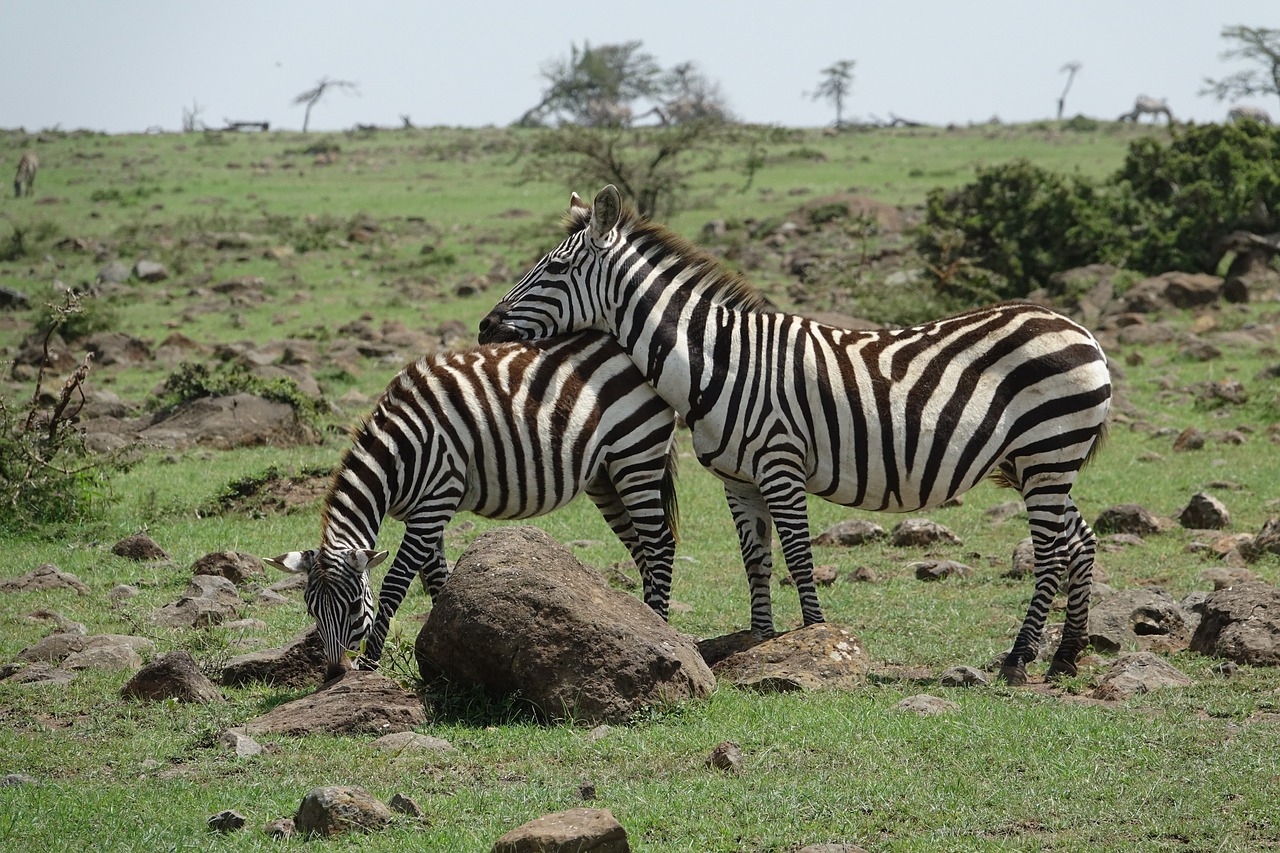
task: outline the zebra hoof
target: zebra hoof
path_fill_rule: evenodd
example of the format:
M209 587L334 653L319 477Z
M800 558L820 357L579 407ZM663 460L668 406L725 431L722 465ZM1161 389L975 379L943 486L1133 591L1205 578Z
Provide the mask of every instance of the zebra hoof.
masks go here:
M1000 679L1012 686L1025 686L1028 681L1025 665L1021 663L1015 664L1006 664L1001 666L999 673Z
M1074 661L1065 658L1061 658L1055 655L1046 674L1046 678L1050 680L1067 677L1075 677L1078 673L1078 669Z

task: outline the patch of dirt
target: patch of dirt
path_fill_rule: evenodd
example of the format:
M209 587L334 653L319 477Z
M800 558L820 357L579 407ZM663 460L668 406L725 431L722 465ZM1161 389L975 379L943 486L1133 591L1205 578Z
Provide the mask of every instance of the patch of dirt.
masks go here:
M333 481L334 469L321 467L304 469L295 474L285 474L272 466L260 474L246 477L228 484L211 509L211 514L241 513L256 517L272 514L290 514L325 499Z

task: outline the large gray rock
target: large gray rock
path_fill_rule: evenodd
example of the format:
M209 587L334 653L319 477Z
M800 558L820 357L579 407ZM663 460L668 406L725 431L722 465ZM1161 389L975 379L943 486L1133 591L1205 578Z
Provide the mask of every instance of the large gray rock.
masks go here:
M491 853L613 853L629 853L630 849L626 831L608 809L575 808L537 818L510 831L497 840L491 849Z
M1107 653L1133 649L1172 653L1188 648L1198 617L1184 610L1175 599L1160 589L1130 589L1117 591L1091 607L1088 622L1089 641L1094 648Z
M1212 592L1200 607L1202 618L1190 644L1192 650L1205 654L1226 658L1242 664L1274 666L1280 664L1280 589L1264 583L1247 583Z
M542 718L552 721L571 719L587 723L624 722L646 706L710 694L715 680L692 641L677 633L634 596L610 588L598 571L583 566L566 548L540 529L525 526L500 528L480 536L458 560L448 583L442 588L414 647L423 680L431 681L442 676L459 683L478 685L497 695L517 694L536 708Z
M810 691L824 689L852 689L865 682L871 659L861 641L848 630L829 623L819 623L789 632L733 653L713 664L712 669L719 680L745 688L768 692Z
M242 730L248 735L271 734L299 735L311 733L352 734L383 734L411 730L427 722L427 717L421 699L377 672L352 670L326 684L313 694L278 706L245 725Z

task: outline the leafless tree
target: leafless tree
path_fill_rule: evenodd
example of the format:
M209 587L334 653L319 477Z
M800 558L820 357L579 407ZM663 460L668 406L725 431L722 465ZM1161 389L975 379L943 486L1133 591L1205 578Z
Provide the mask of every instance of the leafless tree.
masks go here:
M852 90L854 60L841 60L822 71L823 77L818 87L811 95L812 100L826 100L832 102L836 110L835 128L839 129L844 126L843 114L844 102Z
M1070 61L1063 66L1059 71L1068 73L1068 78L1062 93L1057 102L1057 120L1061 121L1064 114L1066 98L1075 76L1082 67L1080 61Z
M321 78L314 87L296 96L292 105L305 105L304 123L302 129L304 133L308 130L310 117L312 109L330 89L357 90L357 84L350 81L330 79L326 76Z
M205 109L194 99L191 108L183 107L182 129L184 133L189 133L204 129L204 124L200 117Z
M1206 78L1205 87L1199 94L1210 94L1220 101L1256 95L1267 95L1280 96L1280 29L1257 28L1239 25L1224 27L1220 37L1236 45L1220 54L1223 60L1242 59L1253 62L1257 67L1246 69L1219 80Z

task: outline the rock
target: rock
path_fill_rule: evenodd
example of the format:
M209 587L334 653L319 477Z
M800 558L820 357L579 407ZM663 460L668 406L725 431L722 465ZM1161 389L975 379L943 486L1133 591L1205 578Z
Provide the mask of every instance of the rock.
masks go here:
M56 633L88 636L87 627L82 623L74 621L56 611L42 608L27 614L27 618L34 620L42 620L54 622Z
M215 686L200 670L189 652L178 650L161 656L153 660L136 673L121 689L122 696L152 701L160 701L171 698L184 702L202 704L221 700L221 695Z
M286 646L237 656L227 662L219 680L223 686L238 686L258 682L274 685L283 688L298 688L318 686L324 682L327 666L324 651L316 628L312 626L309 630Z
M491 853L572 853L576 851L595 853L629 853L631 848L625 830L608 809L577 808L543 816L509 831L496 841L491 849Z
M1245 558L1252 562L1267 553L1280 556L1280 516L1268 519L1248 547L1241 550Z
M208 818L207 823L210 830L220 832L225 834L242 829L246 823L246 817L234 810L224 810Z
M582 565L567 548L537 528L522 526L496 529L480 536L458 559L449 580L435 598L431 612L415 643L415 652L423 680L430 682L442 676L459 683L478 685L497 695L519 694L544 719L555 722L569 718L587 724L624 722L649 705L709 695L715 680L691 640L674 631L636 597L610 588L599 573Z
M220 449L267 445L279 447L290 447L317 443L318 435L315 430L303 423L292 406L287 403L268 400L245 392L228 396L199 398L183 404L166 416L147 425L138 434L138 440L176 449L198 446Z
M54 565L45 563L22 576L0 580L0 592L9 593L19 593L66 588L73 589L83 595L89 592L88 587L74 574L64 572Z
M716 662L711 668L718 679L741 688L770 692L811 691L825 689L851 690L865 682L871 659L861 641L847 629L828 623L817 623L751 645L729 654Z
M928 519L918 518L910 518L902 521L893 528L890 537L890 544L900 547L927 547L938 544L946 544L955 545L962 544L962 540L946 527Z
M392 821L393 815L388 807L363 788L356 786L330 786L313 789L303 799L293 819L296 830L306 836L332 836L351 831L367 832L383 828Z
M971 667L961 665L945 670L938 678L939 685L945 687L960 687L985 686L989 683L987 678L981 671Z
M451 751L455 748L446 740L410 731L404 731L385 735L371 742L369 746L378 749L399 754L413 752L442 752Z
M166 280L169 276L167 268L164 264L148 260L140 260L135 263L133 270L133 275L140 280L148 282L157 282Z
M20 787L30 785L36 785L40 784L37 778L21 773L9 773L0 779L0 788L9 787Z
M1241 567L1212 567L1200 573L1200 580L1210 583L1215 591L1246 583L1257 582L1261 580L1254 571Z
M1229 659L1241 664L1260 666L1280 666L1280 589L1263 583L1247 583L1216 591L1208 595L1202 607L1202 619L1191 640L1190 648L1200 653Z
M277 818L267 823L264 827L263 832L269 837L275 840L286 840L292 837L297 828L292 818Z
M910 567L914 570L915 577L922 581L939 581L951 577L969 578L974 574L972 568L964 564L947 560L929 560L912 563Z
M1173 451L1182 452L1203 449L1206 443L1205 435L1199 430L1193 427L1189 427L1181 432L1175 440L1173 447Z
M1138 652L1125 655L1117 659L1090 694L1092 698L1103 700L1123 700L1140 694L1167 687L1189 686L1195 682L1161 658L1150 652Z
M263 753L263 746L239 729L228 729L221 732L217 737L218 744L232 752L239 757L251 757Z
M854 844L842 843L826 843L822 844L808 845L798 850L797 853L869 853L862 847Z
M1162 526L1158 518L1146 508L1136 504L1120 504L1104 510L1095 521L1093 528L1097 534L1126 533L1142 536L1148 536L1161 532Z
M1195 617L1185 611L1171 596L1158 589L1131 589L1118 591L1090 608L1088 624L1089 643L1096 649L1105 652L1117 652L1128 649L1173 653L1188 648L1195 625Z
M140 637L110 634L89 636L59 633L51 635L19 653L16 659L27 662L61 663L64 669L101 668L114 670L139 668L142 664L141 652L151 653L156 647L151 640Z
M233 583L225 578L211 575L195 575L189 584L182 598L155 611L150 617L153 624L163 627L180 628L207 628L239 617L242 603Z
M167 561L171 558L150 536L140 533L126 537L115 544L111 549L113 554L128 559L140 562Z
M954 702L925 694L919 694L903 699L894 706L895 710L907 713L913 713L923 716L936 716L959 710L960 706Z
M389 806L392 811L412 817L419 818L425 814L421 806L411 797L402 793L396 793L389 802Z
M193 575L219 576L225 578L238 586L244 584L253 579L266 576L265 568L260 558L253 555L229 550L207 554L196 561L191 568Z
M92 334L83 341L83 347L94 356L94 366L131 365L150 361L153 357L150 348L145 341L120 332L108 332L104 331Z
M98 272L96 278L96 282L100 284L120 284L128 281L130 274L129 268L122 262L118 260L113 260L104 265Z
M72 682L77 677L75 673L51 666L45 663L31 663L18 669L2 679L8 684L28 686L64 686Z
M860 519L852 519L839 522L814 538L812 544L816 546L831 546L854 547L885 538L886 533L883 527L876 523Z
M351 670L324 685L313 694L278 706L246 724L243 728L248 735L273 734L297 735L320 732L335 734L382 734L411 730L427 721L425 710L418 697L384 676L372 671Z
M0 286L0 309L7 310L25 310L29 305L29 298L27 294L19 290L5 286Z
M711 750L706 761L708 767L732 773L741 772L743 759L740 746L736 741L723 741Z
M1190 529L1220 529L1230 526L1230 513L1222 502L1210 494L1204 492L1200 492L1193 495L1187 506L1182 509L1178 516L1178 520L1182 527Z
M1001 576L1012 579L1024 579L1035 576L1035 555L1032 537L1026 537L1018 542L1012 553L1011 568Z

